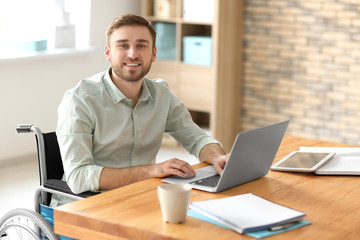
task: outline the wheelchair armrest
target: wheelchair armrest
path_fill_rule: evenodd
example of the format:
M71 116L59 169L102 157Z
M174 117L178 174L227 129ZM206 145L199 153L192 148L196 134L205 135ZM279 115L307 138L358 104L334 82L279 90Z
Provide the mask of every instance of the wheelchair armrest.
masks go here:
M92 192L88 191L78 194L73 193L65 181L54 179L49 179L44 183L44 187L47 188L57 191L66 193L72 195L80 197L85 198L98 194L100 192Z

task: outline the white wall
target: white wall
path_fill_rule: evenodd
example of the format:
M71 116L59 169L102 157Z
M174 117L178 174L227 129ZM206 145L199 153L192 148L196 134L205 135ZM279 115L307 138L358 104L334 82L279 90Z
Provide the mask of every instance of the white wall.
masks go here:
M1 84L0 95L0 163L14 158L18 158L22 156L32 155L36 152L36 148L34 134L18 134L15 129L19 123L31 123L39 127L43 132L54 131L56 126L57 118L57 108L65 91L74 86L83 78L91 76L96 73L107 69L109 65L105 58L103 53L105 41L105 31L107 26L113 18L121 14L129 12L140 14L140 0L92 0L91 11L91 45L95 47L96 51L83 55L76 55L53 57L37 59L27 59L5 62L0 62L0 80Z

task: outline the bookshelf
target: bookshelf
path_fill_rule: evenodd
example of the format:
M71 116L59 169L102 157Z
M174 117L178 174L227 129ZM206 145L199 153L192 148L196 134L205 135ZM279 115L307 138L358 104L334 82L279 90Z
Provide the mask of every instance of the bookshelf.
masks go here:
M163 16L156 13L155 4L160 3L155 0L142 0L142 15L154 23L172 23L175 27L175 58L168 60L158 59L153 63L152 68L147 77L152 78L161 78L167 81L173 93L179 97L190 111L194 119L200 126L209 128L211 135L222 143L226 151L230 151L231 147L236 135L240 130L242 96L241 92L242 72L242 34L243 4L241 0L191 0L192 5L185 9L194 7L197 14L201 12L195 2L202 2L206 3L202 11L209 9L208 4L213 3L213 12L211 20L193 19L184 16L183 7L188 0L161 0L174 6L172 13L167 16ZM212 43L211 47L212 55L212 60L210 65L189 64L184 61L184 36L194 36L211 37Z

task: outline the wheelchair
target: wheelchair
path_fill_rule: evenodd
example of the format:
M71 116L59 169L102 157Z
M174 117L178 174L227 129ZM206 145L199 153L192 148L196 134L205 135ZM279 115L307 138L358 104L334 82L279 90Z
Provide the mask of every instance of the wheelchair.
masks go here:
M52 194L59 194L73 199L78 200L97 194L94 192L86 192L79 194L74 194L70 189L66 182L61 180L64 173L60 152L55 132L44 133L36 126L29 124L19 124L16 129L18 133L35 133L37 147L40 185L35 192L35 211L21 208L12 210L5 214L0 220L0 240L7 240L16 239L23 240L27 239L32 240L44 239L55 240L70 240L71 238L55 234L53 228L53 209L49 205Z

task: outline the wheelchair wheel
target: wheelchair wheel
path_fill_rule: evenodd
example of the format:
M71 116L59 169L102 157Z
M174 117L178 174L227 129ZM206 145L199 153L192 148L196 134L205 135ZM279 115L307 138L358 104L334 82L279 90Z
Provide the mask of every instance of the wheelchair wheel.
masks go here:
M60 237L54 233L52 226L38 213L28 209L20 209L22 208L12 210L6 214L1 218L0 223L0 240L11 240L15 239L20 240L39 240L43 239L54 240L60 240Z

